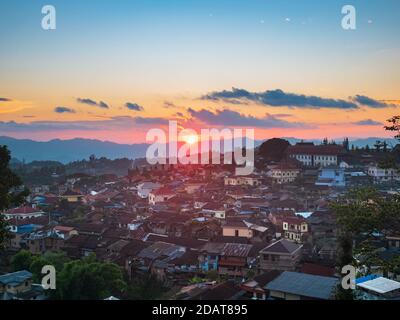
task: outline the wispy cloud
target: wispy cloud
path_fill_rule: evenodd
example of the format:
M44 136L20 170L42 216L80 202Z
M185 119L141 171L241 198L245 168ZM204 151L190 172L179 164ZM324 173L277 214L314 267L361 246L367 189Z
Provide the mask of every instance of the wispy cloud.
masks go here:
M143 107L136 103L127 102L125 105L129 110L136 111L143 111L144 109Z
M373 108L380 108L395 107L395 105L394 104L390 104L383 101L376 100L372 98L362 95L357 95L351 98L351 99L361 105Z
M225 109L214 112L204 109L197 111L190 108L189 107L188 112L192 116L192 120L196 120L205 123L209 125L222 126L234 126L249 127L272 128L301 128L306 129L311 127L311 125L303 123L295 122L289 122L272 115L267 114L263 117L259 118L252 116L248 116L235 111Z
M8 102L12 101L12 100L8 98L0 97L0 102Z
M351 123L354 125L363 126L383 126L383 123L370 119L365 119L367 120L363 120Z
M73 113L77 112L73 109L68 107L59 106L54 109L54 112L62 114L63 113Z
M102 101L100 101L98 102L92 99L88 98L77 98L77 102L88 105L92 106L96 106L101 108L108 109L109 107L110 106L106 103Z
M310 109L332 108L343 109L357 109L359 106L354 102L341 99L334 99L315 96L310 96L302 94L291 93L287 93L280 89L274 90L269 90L262 92L251 92L244 89L234 88L231 90L216 91L203 96L201 99L218 101L220 100L236 104L251 101L262 105L276 107L286 107Z
M163 125L169 122L168 120L161 118L147 118L141 117L119 116L98 120L74 121L34 121L27 123L21 123L13 121L5 122L0 121L0 133L13 132L32 132L65 131L116 131L131 130L139 127L143 127L145 128L152 125Z

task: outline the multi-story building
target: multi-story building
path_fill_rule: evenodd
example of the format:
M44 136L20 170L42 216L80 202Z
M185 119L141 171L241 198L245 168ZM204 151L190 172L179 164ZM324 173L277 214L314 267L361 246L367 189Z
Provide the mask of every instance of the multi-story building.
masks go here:
M302 245L289 241L284 238L269 245L265 248L260 251L260 268L263 270L272 270L291 271L295 271L300 261L301 257L302 249Z
M257 186L261 185L261 180L259 176L253 175L249 175L247 176L225 177L224 182L225 185L236 186L241 186L246 185L253 186Z
M387 182L400 181L400 176L397 170L392 168L380 168L377 164L373 164L368 167L368 175L373 178L373 182L376 183L383 183Z
M287 162L283 161L285 162L280 162L278 165L271 169L269 174L275 184L283 184L290 183L294 182L299 175L301 171L299 167L295 164L290 162Z
M305 219L301 217L288 217L283 220L283 227L284 237L289 240L292 241L298 242L302 242L304 237L308 232L308 225Z
M309 167L324 167L334 165L338 166L338 156L342 153L343 149L340 145L319 145L317 146L312 143L298 143L294 146L288 147L287 152L290 158L296 159L301 162L304 166Z

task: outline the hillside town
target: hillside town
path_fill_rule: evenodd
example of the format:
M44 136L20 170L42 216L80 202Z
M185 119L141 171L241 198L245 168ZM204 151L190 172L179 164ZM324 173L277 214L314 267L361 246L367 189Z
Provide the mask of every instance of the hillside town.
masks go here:
M58 254L69 261L92 259L118 266L127 285L147 276L161 288L151 298L186 300L325 300L338 299L338 288L341 284L339 225L334 204L340 203L351 189L373 186L381 197L394 197L400 192L400 175L397 169L381 166L388 156L396 158L397 148L379 144L362 149L350 147L348 140L338 143L325 141L320 144L302 142L292 145L281 138L265 141L256 151L256 167L252 175L236 176L233 165L148 165L144 159L136 159L124 175L111 174L95 175L96 157L91 158L92 174L84 172L67 175L49 171L52 178L21 186L29 188L30 193L22 204L2 212L12 236L1 256L0 271L0 299L39 300L52 298L40 285L37 268L19 262L22 256L33 258ZM366 267L361 255L354 253L353 259L358 262L355 300L400 299L400 271L398 265L388 269L380 262L400 257L400 232L376 232L373 241L373 253L380 257ZM127 299L132 298L125 289L100 299ZM358 233L352 241L361 242L364 235Z

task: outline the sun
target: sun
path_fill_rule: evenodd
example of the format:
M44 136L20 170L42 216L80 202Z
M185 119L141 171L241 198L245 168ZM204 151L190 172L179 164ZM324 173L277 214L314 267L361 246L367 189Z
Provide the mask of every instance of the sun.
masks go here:
M184 141L189 144L194 144L198 142L198 136L196 135L189 135L184 137Z

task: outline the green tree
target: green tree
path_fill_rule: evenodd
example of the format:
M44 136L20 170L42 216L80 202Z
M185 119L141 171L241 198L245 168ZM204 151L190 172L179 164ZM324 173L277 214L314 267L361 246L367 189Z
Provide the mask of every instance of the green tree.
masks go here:
M25 198L29 193L27 189L21 192L16 192L15 189L23 184L18 176L9 168L11 157L10 152L6 146L0 146L0 178L1 176L0 185L0 211L10 208L11 206L18 205L23 202ZM8 224L3 215L0 213L0 250L4 249L7 242L11 236L7 228Z
M11 264L13 271L28 270L30 270L30 265L31 265L33 261L33 257L31 253L29 251L25 250L20 250L19 252L14 255L11 259Z
M57 278L57 288L53 298L67 300L94 300L103 299L111 295L118 296L123 295L126 289L126 284L124 280L122 271L120 267L112 263L97 261L94 256L90 256L81 260L76 260L66 263Z

